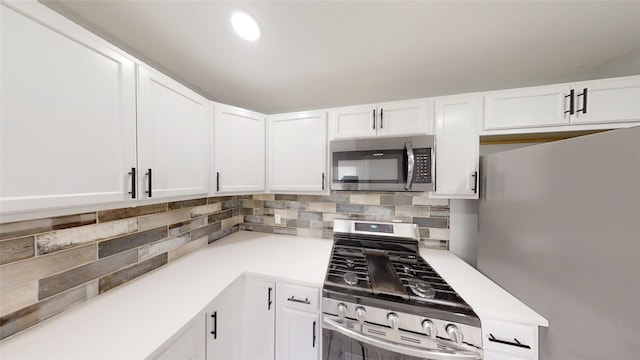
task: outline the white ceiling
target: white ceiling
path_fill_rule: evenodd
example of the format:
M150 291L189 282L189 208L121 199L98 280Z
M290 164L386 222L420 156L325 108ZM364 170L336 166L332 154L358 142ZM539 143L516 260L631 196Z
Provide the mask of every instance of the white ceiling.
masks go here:
M255 1L249 2L191 1L82 1L61 0L45 3L107 38L214 100L266 113L271 113L514 87L587 79L594 68L640 47L640 1L617 2L609 1L514 1L508 2L460 1L368 2L306 1L295 2ZM240 39L230 30L229 15L235 9L245 10L257 19L264 31L260 42L250 43Z

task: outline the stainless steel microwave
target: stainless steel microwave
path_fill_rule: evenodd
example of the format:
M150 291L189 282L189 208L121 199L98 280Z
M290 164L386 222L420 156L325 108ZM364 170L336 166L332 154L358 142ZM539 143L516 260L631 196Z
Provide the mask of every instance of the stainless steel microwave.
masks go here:
M388 191L433 191L435 179L435 160L434 145L435 141L433 135L395 138L380 138L356 140L335 140L330 143L331 159L331 190L365 190Z

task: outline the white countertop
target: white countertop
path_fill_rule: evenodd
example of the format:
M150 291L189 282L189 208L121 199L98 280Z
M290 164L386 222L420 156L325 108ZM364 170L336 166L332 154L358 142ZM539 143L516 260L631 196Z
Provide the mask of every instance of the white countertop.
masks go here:
M294 281L322 287L333 240L258 233L240 231L124 285L0 342L0 356L3 360L24 359L142 359L148 356L204 308L228 285L243 273L259 274L282 280ZM474 309L481 319L504 320L548 327L546 320L448 251L421 249L421 254L456 290Z

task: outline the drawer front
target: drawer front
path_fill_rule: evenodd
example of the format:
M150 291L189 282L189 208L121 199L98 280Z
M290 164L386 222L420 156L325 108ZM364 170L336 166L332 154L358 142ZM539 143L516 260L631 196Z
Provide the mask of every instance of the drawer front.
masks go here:
M319 311L319 288L283 283L277 283L278 288L276 292L277 296L278 306L292 308L309 311Z
M514 324L500 321L482 320L483 346L485 350L494 349L506 353L529 359L536 359L538 352L538 327L533 325L528 326L526 325Z

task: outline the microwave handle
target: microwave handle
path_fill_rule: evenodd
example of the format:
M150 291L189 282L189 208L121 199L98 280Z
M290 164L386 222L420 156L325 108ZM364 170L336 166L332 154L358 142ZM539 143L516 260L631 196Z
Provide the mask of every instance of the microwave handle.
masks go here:
M406 142L405 145L405 149L408 161L407 162L407 179L405 187L405 190L410 190L412 186L413 177L414 173L415 158L413 150L412 145L410 142Z

